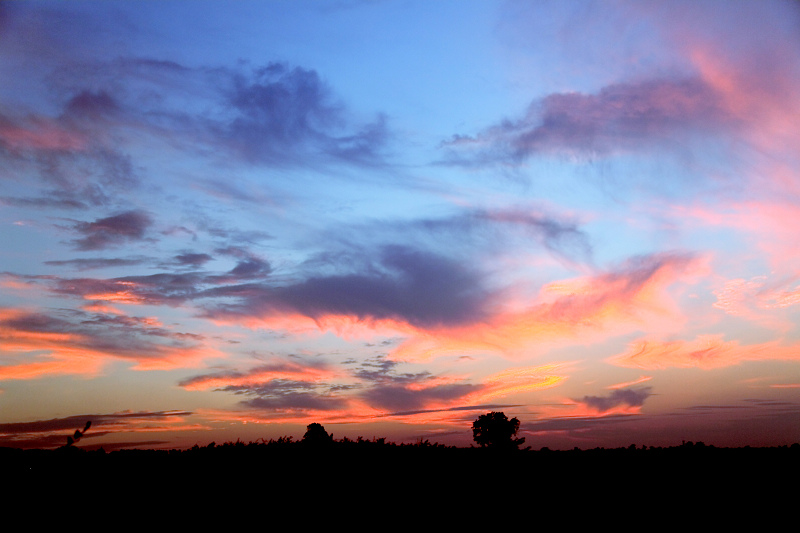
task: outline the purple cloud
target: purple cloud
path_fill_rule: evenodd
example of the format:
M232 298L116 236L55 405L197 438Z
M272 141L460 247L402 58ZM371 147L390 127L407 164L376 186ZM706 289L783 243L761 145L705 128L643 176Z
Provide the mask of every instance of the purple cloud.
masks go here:
M310 278L292 284L273 286L257 284L232 286L204 291L203 297L238 296L241 302L207 309L207 316L258 316L291 312L317 319L330 315L344 315L355 316L362 320L381 319L398 319L420 326L449 325L472 322L484 316L484 309L488 296L482 285L480 276L468 265L430 253L400 246L386 246L380 252L376 264L365 266L361 272Z
M94 222L78 222L72 228L84 237L73 241L77 249L82 251L95 250L118 246L133 241L140 241L144 239L146 231L153 223L151 218L147 213L137 210L132 210L108 217L95 220Z
M480 386L464 383L459 384L444 384L418 389L413 389L400 385L394 385L384 384L372 387L360 396L369 404L374 407L396 411L415 411L425 407L431 402L441 401L445 402L454 400L475 392Z
M581 399L576 401L600 412L605 412L621 405L626 405L632 407L642 406L647 398L651 395L651 388L648 387L640 389L621 389L615 390L607 396L585 396Z
M148 258L139 257L126 259L122 258L89 258L65 260L59 260L45 261L44 264L55 266L71 266L81 271L116 267L133 266L142 264L147 262Z
M483 163L521 161L534 154L565 153L603 156L622 152L637 151L661 145L681 145L683 136L700 131L717 131L731 124L733 120L722 106L715 90L700 79L664 79L608 85L595 94L571 93L555 93L533 102L523 117L516 120L506 120L475 136L456 135L442 146L451 150L455 163Z
M397 373L395 370L399 363L381 356L362 362L359 369L353 373L355 377L370 384L368 388L359 395L366 403L374 407L394 411L418 411L423 409L432 402L441 401L447 402L475 392L481 387L466 383L456 383L434 384L425 388L426 382L434 383L435 377L428 372L412 373Z
M202 253L184 253L175 256L174 259L179 265L183 266L198 267L213 259L213 257L208 254Z
M230 145L247 159L255 162L276 164L299 163L301 156L307 157L312 154L332 156L337 159L358 162L374 160L387 137L386 121L383 117L359 130L349 131L342 127L347 122L344 106L335 99L331 91L316 71L295 67L282 63L271 63L248 74L232 73L232 89L227 95L229 104L237 116L220 128L219 133L228 140Z

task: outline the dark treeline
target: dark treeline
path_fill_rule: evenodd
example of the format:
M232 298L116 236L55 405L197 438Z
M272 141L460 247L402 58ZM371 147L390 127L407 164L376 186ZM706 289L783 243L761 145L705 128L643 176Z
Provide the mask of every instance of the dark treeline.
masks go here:
M266 469L273 473L299 473L305 470L344 470L352 472L378 470L403 472L422 470L432 471L446 469L474 474L512 468L519 473L527 470L546 471L593 471L599 474L606 470L618 472L646 469L683 470L689 466L704 469L732 469L740 473L752 468L778 467L785 472L800 465L800 446L724 448L690 442L670 447L640 446L565 450L500 449L448 446L424 440L411 444L396 444L383 438L316 441L283 437L276 439L241 442L212 443L187 449L123 449L107 452L102 448L87 450L72 445L50 450L34 449L0 448L0 461L4 472L35 476L61 471L156 471L164 473L199 469L212 472L216 469L245 468L251 471Z
M268 524L276 516L300 525L324 517L325 524L356 523L371 515L367 529L392 529L402 523L416 527L435 516L441 527L457 519L464 526L507 527L510 519L535 523L554 522L565 524L615 522L635 516L630 510L650 513L659 524L691 522L697 526L697 516L706 516L706 525L714 525L722 518L738 523L743 513L757 513L760 521L781 516L796 505L795 481L800 473L800 446L720 448L698 442L666 447L638 446L567 450L531 449L515 436L516 420L495 417L479 419L473 427L478 446L456 447L420 440L411 444L396 444L384 438L335 439L314 423L300 440L289 437L251 442L212 443L187 449L83 449L90 425L72 435L65 445L55 450L0 448L0 466L4 488L10 489L11 499L5 502L9 511L32 502L46 502L45 511L63 517L82 511L95 518L113 510L123 516L154 516L155 511L168 513L173 519L190 517L205 524L220 512L225 520L243 509L265 516Z
M104 496L127 490L139 495L141 490L170 498L197 499L207 491L218 494L242 494L284 502L299 495L346 504L351 500L378 503L390 497L411 501L456 494L466 497L503 498L524 502L532 498L556 507L574 499L608 503L657 494L669 498L706 498L710 493L731 498L776 497L769 491L800 474L800 444L775 447L720 448L700 442L686 442L670 447L637 446L564 450L522 448L525 439L516 438L517 419L508 420L502 413L488 413L473 424L474 441L481 446L463 447L448 446L421 439L413 444L397 444L382 438L335 439L319 424L311 424L301 440L288 437L250 442L212 443L187 449L121 449L109 451L81 448L90 424L70 436L63 447L52 450L0 448L0 463L7 487L22 483L39 494L67 489L72 497L89 488Z
M779 489L788 481L793 484L800 472L800 444L768 448L722 448L689 442L671 447L641 447L558 450L447 446L423 440L413 444L395 444L384 439L328 440L323 443L286 437L267 441L212 443L187 449L155 449L85 450L72 445L53 450L0 449L4 486L18 488L14 494L22 503L27 497L44 498L77 508L82 505L98 506L97 500L118 508L133 502L152 502L153 507L168 501L173 513L193 508L195 513L225 505L234 510L244 504L268 507L273 514L297 507L298 500L325 509L331 516L351 508L398 506L420 513L443 513L447 500L458 505L464 518L473 510L474 502L483 502L484 509L500 502L521 511L534 507L540 514L571 519L578 512L590 517L601 509L631 503L666 506L658 512L664 517L672 516L669 505L704 508L711 497L715 501L725 501L732 510L762 508L764 504L787 509L794 490Z

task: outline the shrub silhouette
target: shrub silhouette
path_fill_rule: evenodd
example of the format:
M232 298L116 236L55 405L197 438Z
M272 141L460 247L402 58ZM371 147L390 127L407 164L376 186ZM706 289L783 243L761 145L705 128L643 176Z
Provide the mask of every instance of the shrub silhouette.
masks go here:
M472 427L474 441L482 447L486 447L496 449L516 449L525 442L525 438L515 438L520 422L516 417L509 420L503 412L491 412L480 416L473 423Z

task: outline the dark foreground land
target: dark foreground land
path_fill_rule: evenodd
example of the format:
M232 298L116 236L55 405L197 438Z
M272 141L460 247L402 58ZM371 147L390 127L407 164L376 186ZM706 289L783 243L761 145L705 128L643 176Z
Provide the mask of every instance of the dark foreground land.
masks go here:
M39 487L57 486L66 487L97 486L113 489L147 485L153 490L198 490L225 487L237 490L257 490L265 496L291 492L331 494L354 491L362 497L390 492L421 494L438 494L466 492L494 497L525 491L530 494L568 494L599 498L642 496L657 492L671 492L689 498L752 493L763 497L767 493L797 497L800 468L800 444L768 448L721 448L691 443L665 448L654 447L558 451L449 447L423 442L412 445L395 445L382 439L315 443L281 439L267 442L214 444L183 450L147 450L87 451L74 446L50 450L25 450L0 447L0 463L5 482L20 482Z
M665 448L627 448L560 451L445 447L426 443L396 445L379 440L319 444L284 441L197 446L188 450L150 450L86 451L74 446L53 450L27 450L0 448L6 517L22 513L31 520L53 517L60 523L86 522L134 527L186 528L257 527L266 531L274 527L343 529L356 527L369 531L438 530L445 531L559 529L566 531L652 527L661 530L795 531L798 500L800 445L765 448L719 448L694 444Z

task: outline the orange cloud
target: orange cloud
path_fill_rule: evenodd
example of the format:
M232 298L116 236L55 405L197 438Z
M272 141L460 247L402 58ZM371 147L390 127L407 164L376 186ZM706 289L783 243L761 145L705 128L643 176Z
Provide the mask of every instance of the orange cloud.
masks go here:
M608 363L623 367L656 370L668 368L690 368L713 369L737 365L747 361L768 360L789 360L800 361L800 345L784 346L777 341L743 346L737 341L724 341L721 334L699 336L693 341L671 341L667 342L648 340L641 340L631 344L628 351L608 359Z
M86 300L101 301L107 301L117 303L138 305L147 303L147 299L140 295L135 293L136 283L128 281L115 281L110 283L118 290L107 291L85 294L81 297Z
M463 327L414 332L413 336L391 353L392 358L399 360L424 360L440 356L486 351L499 352L510 356L534 349L543 342L587 342L639 329L655 330L678 327L685 320L668 291L669 287L678 281L690 281L697 275L708 271L704 260L686 256L665 254L646 258L628 265L620 271L579 278L548 284L540 292L537 303L522 311L500 312L486 322Z
M318 334L329 330L344 338L406 337L404 341L389 354L393 360L424 361L439 357L488 352L514 357L539 349L543 343L587 343L636 330L660 331L666 328L676 329L686 320L668 290L676 283L691 283L708 272L707 258L667 253L633 259L618 270L551 283L542 288L534 302L523 302L509 293L502 295L507 299L501 302L498 296L495 311L482 321L465 325L420 327L399 319L380 319L330 314L315 318L302 315L272 313L258 316L210 317L215 323L244 325L254 328L282 329L297 334Z
M44 358L40 356L38 361L13 365L0 365L0 381L11 380L27 380L40 378L45 376L60 375L81 375L87 377L99 375L106 361L91 355L87 356L78 353L66 354L60 353L55 355Z
M461 403L482 403L495 398L546 389L558 386L567 377L556 373L563 369L563 365L555 364L550 364L541 366L509 369L485 378L482 383L482 387L480 391L467 396Z
M639 379L627 382L611 385L605 388L612 390L623 389L649 381L652 379L652 376L641 376Z
M200 336L177 333L165 328L156 320L151 318L117 316L112 318L93 321L86 317L78 323L45 314L14 309L0 309L0 349L4 355L3 359L13 362L0 367L0 379L32 379L47 375L79 374L93 376L100 371L105 362L113 359L134 361L133 370L159 370L197 366L204 359L223 355ZM166 344L157 340L170 340Z

